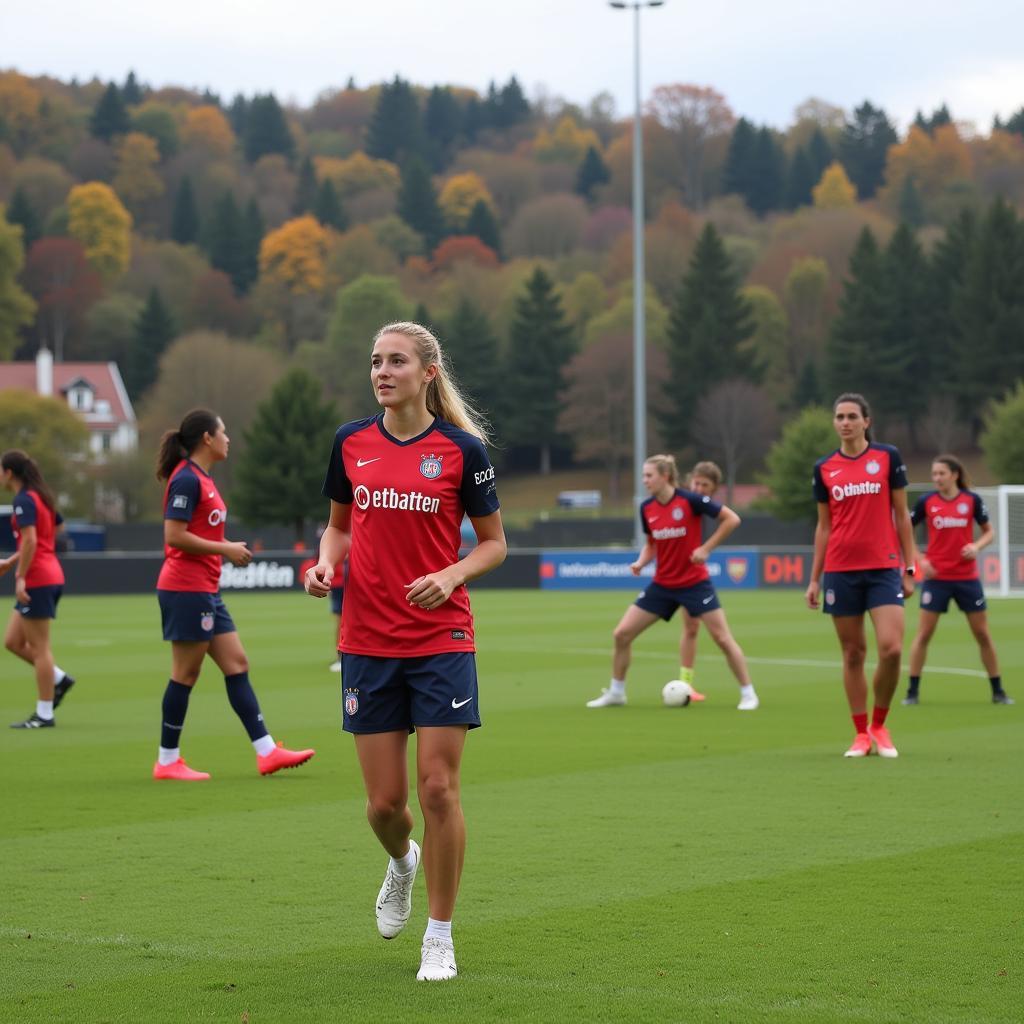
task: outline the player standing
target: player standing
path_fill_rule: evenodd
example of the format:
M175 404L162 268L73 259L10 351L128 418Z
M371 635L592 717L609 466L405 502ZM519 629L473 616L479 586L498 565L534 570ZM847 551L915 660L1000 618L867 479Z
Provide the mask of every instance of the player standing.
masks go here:
M236 566L247 566L253 556L245 543L225 540L227 509L210 474L214 464L227 458L230 442L221 418L207 409L195 409L186 414L178 430L164 433L157 458L157 478L167 481L164 499L165 559L157 583L164 638L172 645L172 673L163 697L161 739L153 776L157 780L199 781L209 779L209 774L191 769L180 755L180 739L191 695L207 652L224 675L228 700L245 727L256 753L259 774L266 775L302 764L314 755L314 750L291 751L275 743L267 729L248 675L248 660L234 624L219 593L222 557Z
M918 705L920 680L930 641L951 599L964 614L978 646L982 662L989 676L993 703L1007 705L1015 703L1003 690L996 652L988 629L986 600L979 576L977 556L994 539L994 531L983 501L979 495L969 490L969 479L961 462L953 455L941 455L932 460L931 477L937 489L919 498L911 514L912 524L926 523L928 533L927 552L920 562L924 578L921 588L918 630L911 647L909 691L901 703L905 705ZM982 529L978 539L974 538L974 522Z
M869 405L861 394L843 393L834 402L834 425L841 442L840 447L814 464L813 485L818 511L811 579L804 598L811 609L818 609L822 582L824 587L824 611L831 615L842 652L844 688L857 734L846 757L863 757L871 753L872 745L882 757L894 758L899 755L884 724L898 683L904 628L904 594L912 594L915 557L913 535L906 500L906 470L897 448L871 441ZM873 679L874 706L869 727L867 712L867 684L864 668L866 648L864 612L872 618L879 660Z
M55 617L65 578L55 552L56 531L62 520L55 508L54 498L37 465L25 452L16 449L4 452L0 459L0 478L6 488L14 493L12 523L17 549L15 554L0 561L0 577L16 566L15 588L16 602L5 631L4 645L12 653L33 666L37 685L36 711L23 721L12 724L11 728L28 729L50 728L55 725L54 710L76 681L54 664L50 643L50 623Z
M398 322L381 327L373 341L370 378L383 414L342 425L336 434L323 489L332 502L329 524L320 541L319 563L305 574L306 590L315 597L328 595L336 565L349 555L349 570L341 629L344 730L353 733L368 797L367 816L372 829L391 858L376 904L377 928L385 939L397 936L411 916L411 898L421 850L413 840L406 753L409 732L417 732L416 766L418 797L424 821L423 853L429 913L417 980L448 980L457 975L451 926L465 850L465 826L460 800L460 767L467 730L480 726L473 623L466 583L501 564L507 553L492 469L484 448L485 431L449 376L436 338L418 323ZM463 514L470 516L478 542L469 555L459 561Z
M716 643L720 647L740 687L739 710L756 710L759 703L742 650L732 636L705 564L711 552L740 525L740 517L729 508L711 500L710 496L677 488L678 472L673 455L655 455L644 461L642 482L651 497L641 504L639 513L646 538L643 550L630 567L636 577L646 565L657 559L655 578L627 610L615 628L611 685L586 705L590 708L626 705L625 678L630 664L632 642L660 618L668 622L679 607L683 608L684 622L680 651L681 671L692 668L693 648L686 648L686 624L689 620L702 621ZM704 515L720 523L707 540L701 542L701 526ZM690 664L685 662L689 650Z

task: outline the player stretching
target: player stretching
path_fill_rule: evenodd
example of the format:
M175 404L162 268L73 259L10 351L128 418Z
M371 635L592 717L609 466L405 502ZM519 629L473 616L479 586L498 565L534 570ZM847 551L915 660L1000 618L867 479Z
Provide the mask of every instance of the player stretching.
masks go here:
M191 769L180 755L180 741L190 697L207 652L224 675L229 703L244 725L256 753L259 773L266 775L304 763L314 755L314 750L291 751L274 742L266 727L248 675L248 661L236 628L218 591L223 557L236 566L246 566L253 558L245 543L225 541L226 507L210 474L214 464L228 458L229 440L222 420L210 410L196 409L187 413L177 431L167 431L162 438L157 463L157 479L167 480L164 501L165 559L157 584L164 638L172 644L172 674L163 696L161 741L152 777L158 780L197 781L209 779L209 774Z
M994 539L994 531L981 497L968 489L969 481L963 465L953 455L940 455L932 463L931 476L937 489L921 497L915 505L911 517L913 524L927 523L928 548L920 563L925 579L921 586L919 626L911 648L909 690L902 704L918 705L920 680L930 641L952 598L965 615L989 677L993 703L1009 705L1015 702L1003 691L996 652L988 629L985 597L979 578L977 554ZM975 540L973 526L976 521L981 528L981 535Z
M760 705L742 651L732 635L705 565L710 554L740 523L740 517L730 509L711 500L710 496L677 488L678 472L673 455L655 455L644 461L643 484L651 497L640 505L641 524L647 537L643 550L630 568L637 577L645 566L657 559L657 567L654 579L623 615L613 633L614 647L611 685L586 706L592 708L626 705L625 678L630 663L632 642L660 618L669 622L678 607L683 609L684 622L680 653L681 671L692 668L692 648L686 648L687 622L701 620L724 655L740 687L739 710L755 710ZM702 516L721 521L708 540L701 543Z
M501 564L507 553L492 469L483 445L484 430L448 375L437 339L419 324L400 322L381 327L373 341L370 378L383 414L342 425L336 434L323 491L331 500L330 522L321 539L318 564L306 572L305 587L313 597L328 595L335 567L350 555L340 641L345 732L353 733L367 793L367 820L391 859L376 904L377 927L384 939L398 936L410 918L412 890L422 851L410 838L414 825L408 802L407 744L409 732L416 731L417 790L424 821L423 849L429 915L417 980L441 982L457 975L451 926L465 851L465 826L460 800L460 767L467 731L480 725L473 622L466 583ZM479 543L460 561L460 526L465 513L470 517Z
M65 578L55 552L55 536L62 519L56 510L53 497L36 463L22 450L8 450L0 458L0 478L7 489L14 492L12 526L18 551L7 559L0 559L0 577L16 566L15 592L17 601L6 628L4 642L9 651L34 667L37 687L36 711L23 721L12 724L11 728L24 729L50 728L55 725L54 710L76 681L54 664L50 646L50 623L55 617Z
M831 615L842 652L844 688L857 734L846 757L865 757L874 749L883 757L894 758L899 755L884 724L898 683L904 628L904 594L913 593L914 541L906 499L906 470L897 448L870 441L870 408L860 394L844 393L834 402L834 425L841 442L839 449L814 464L813 485L818 511L811 579L804 598L811 609L819 607L821 573L824 569L824 611ZM874 705L870 727L867 714L867 684L864 668L866 648L864 612L870 615L875 633L879 660L873 679ZM901 582L901 550L904 568Z

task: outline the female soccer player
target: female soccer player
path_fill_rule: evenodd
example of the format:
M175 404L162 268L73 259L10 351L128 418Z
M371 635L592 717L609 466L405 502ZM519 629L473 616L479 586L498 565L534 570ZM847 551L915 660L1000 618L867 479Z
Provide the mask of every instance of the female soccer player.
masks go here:
M167 481L164 500L165 559L157 584L164 638L172 644L172 673L163 697L161 739L153 776L157 780L199 781L209 779L209 774L191 769L180 755L180 739L191 694L207 652L224 675L228 700L245 727L256 753L258 770L263 776L302 764L314 755L312 748L293 752L274 742L266 727L248 675L248 661L234 624L218 592L223 557L236 566L246 566L253 556L245 543L225 540L226 507L210 475L213 465L227 458L230 443L223 422L214 412L196 408L185 415L177 431L169 430L162 437L157 462L157 478Z
M353 733L368 797L367 814L372 829L391 858L376 904L377 927L384 938L396 937L410 918L412 890L421 849L410 837L414 822L408 805L407 744L409 732L417 731L416 767L419 803L424 818L423 851L429 912L417 980L445 980L457 976L451 925L465 850L465 827L460 801L460 765L467 731L480 725L473 625L466 583L501 564L507 552L491 466L483 445L487 433L447 372L438 339L418 323L398 322L381 327L373 341L370 379L383 413L339 427L331 453L323 493L331 499L330 521L321 539L318 564L306 573L305 587L313 597L327 596L335 568L348 553L349 567L340 638L345 731ZM465 558L458 560L462 515L470 516L478 543Z
M640 517L647 539L638 559L629 567L637 577L645 566L657 559L655 578L633 605L628 608L613 633L614 648L611 684L600 696L586 703L592 709L626 704L625 682L633 641L660 618L669 621L678 607L684 608L684 624L680 658L684 671L687 667L686 618L702 621L723 653L740 687L739 710L755 710L760 705L741 649L732 635L705 565L710 554L740 523L740 517L727 507L712 501L710 496L677 488L678 471L672 455L655 455L644 461L643 483L651 497L641 504ZM701 542L701 516L721 521L707 541Z
M953 455L940 455L932 462L931 477L937 489L919 498L911 514L912 524L926 523L928 532L927 552L919 563L925 578L921 588L919 626L911 648L909 690L902 704L918 705L920 680L930 641L952 598L965 616L978 646L982 662L989 676L993 703L1007 705L1015 703L1003 690L996 652L988 628L985 596L980 582L977 558L978 552L993 542L994 531L982 498L970 490L968 476L961 462ZM973 526L977 521L981 534L975 540Z
M6 488L14 493L12 525L17 547L16 554L0 561L0 577L16 567L15 588L16 602L5 632L5 648L34 667L37 690L36 711L23 721L12 723L12 728L25 729L51 728L55 725L54 710L76 681L54 664L50 643L50 623L55 617L65 578L54 548L57 529L62 520L55 508L54 499L36 463L22 450L8 450L0 458L0 478Z
M899 755L884 724L898 683L904 628L903 595L913 593L915 552L906 498L906 470L897 448L870 440L870 407L861 394L843 393L834 402L834 425L841 442L839 449L817 461L812 475L818 512L810 583L804 595L809 608L818 609L823 569L825 594L824 611L832 616L842 652L844 688L857 734L845 757L865 757L874 749L883 757L895 758ZM876 635L878 662L873 681L874 703L870 728L867 715L867 684L864 668L866 648L864 612L870 615Z

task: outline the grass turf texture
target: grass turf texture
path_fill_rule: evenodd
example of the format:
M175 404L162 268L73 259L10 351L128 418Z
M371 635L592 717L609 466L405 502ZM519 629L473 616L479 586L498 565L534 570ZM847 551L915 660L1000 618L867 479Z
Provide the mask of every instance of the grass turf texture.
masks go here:
M338 676L327 673L332 621L325 606L298 595L229 595L268 724L277 739L319 750L310 765L265 779L210 663L193 698L182 745L191 765L214 774L209 784L154 783L150 778L170 651L158 640L156 598L66 598L55 632L57 658L80 679L50 732L0 731L3 789L0 1019L7 1021L498 1021L1019 1021L1024 1003L1020 865L1024 854L1021 751L1024 707L993 707L984 678L940 673L938 666L977 670L976 650L961 615L949 614L935 636L919 708L896 707L890 720L900 759L849 761L840 756L851 738L829 621L804 610L797 592L726 594L729 619L753 663L762 710L737 713L736 689L716 648L702 635L696 680L708 703L679 710L660 707L660 686L676 673L678 625L657 626L637 642L627 708L584 709L608 678L610 631L629 593L476 592L485 728L469 737L463 794L471 838L454 933L461 978L431 987L414 982L426 905L421 875L408 931L389 944L377 937L372 906L387 862L364 822L364 800L350 739L339 734ZM1024 699L1022 604L992 601L991 619L1009 693ZM7 654L0 663L2 724L26 716L33 702L29 670Z

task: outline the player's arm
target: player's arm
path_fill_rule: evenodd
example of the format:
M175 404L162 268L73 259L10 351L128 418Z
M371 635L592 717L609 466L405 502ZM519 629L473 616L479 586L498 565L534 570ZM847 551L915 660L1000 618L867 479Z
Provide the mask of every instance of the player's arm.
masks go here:
M645 539L644 545L636 561L630 564L630 568L634 575L640 575L641 571L650 563L655 560L656 554L655 544L649 535Z
M407 601L426 609L433 609L443 604L458 587L492 570L504 562L507 554L507 545L499 509L491 513L481 517L470 517L477 539L477 545L461 560L439 571L421 576L408 585Z
M252 560L252 554L245 542L217 541L202 538L190 532L186 521L179 519L164 519L164 540L166 545L189 554L200 555L215 555L222 556L236 566L245 566Z
M979 497L974 495L974 518L981 528L981 533L974 541L965 545L961 552L962 557L969 560L975 559L980 551L991 544L995 538L995 532L984 505Z
M307 570L304 580L304 587L310 596L324 598L330 593L335 567L344 561L348 555L351 545L351 523L352 507L351 503L342 503L331 499L329 520L320 540L318 563Z
M908 508L907 497L905 489L900 488L891 491L891 503L904 563L903 584L904 593L908 596L914 592L914 568L917 562L917 554L910 514Z
M698 547L694 550L691 556L691 561L697 564L705 564L712 551L722 543L741 523L741 517L728 506L722 505L717 519L718 525L712 534Z
M823 569L825 555L831 531L831 516L828 501L817 503L818 515L814 537L814 550L809 584L805 593L805 599L809 608L816 610L819 606L820 580Z
M23 604L28 603L29 599L26 584L26 578L37 550L38 542L37 530L35 525L19 525L19 530L21 537L21 543L18 553L15 586L17 600Z

